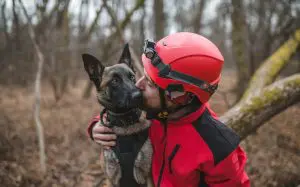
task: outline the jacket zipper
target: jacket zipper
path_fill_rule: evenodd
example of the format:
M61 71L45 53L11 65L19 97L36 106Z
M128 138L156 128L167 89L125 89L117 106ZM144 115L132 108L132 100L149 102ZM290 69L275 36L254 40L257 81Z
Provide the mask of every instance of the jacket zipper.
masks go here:
M168 156L169 166L169 170L171 174L173 174L172 165L171 163L173 159L178 151L180 147L180 145L178 144L176 144L171 153L169 157Z
M158 177L157 187L160 187L161 182L162 178L165 165L165 155L166 147L167 143L165 139L164 143L163 156L163 161L162 165L160 169L159 178Z

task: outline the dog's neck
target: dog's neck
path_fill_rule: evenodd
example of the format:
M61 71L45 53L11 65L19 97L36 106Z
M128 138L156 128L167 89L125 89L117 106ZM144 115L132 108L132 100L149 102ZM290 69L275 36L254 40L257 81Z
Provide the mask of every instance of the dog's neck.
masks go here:
M105 112L107 118L108 126L113 127L126 127L134 124L138 122L142 112L140 109L136 108L133 109L131 109L126 112L121 113L117 113L107 109L104 109L102 112L102 117Z
M124 113L117 113L107 110L109 109L105 109L100 113L102 124L105 124L111 128L112 128L114 132L118 135L130 135L141 131L146 129L151 126L150 125L150 121L146 120L145 115L140 109L134 109ZM108 122L104 123L103 119L104 115L106 115L107 121Z

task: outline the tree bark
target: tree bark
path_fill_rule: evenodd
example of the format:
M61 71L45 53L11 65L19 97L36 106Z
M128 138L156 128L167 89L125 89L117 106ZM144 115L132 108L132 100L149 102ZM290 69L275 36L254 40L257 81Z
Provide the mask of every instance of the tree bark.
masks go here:
M29 34L34 46L38 59L38 66L36 75L35 86L35 96L34 113L34 117L36 126L39 145L40 153L39 152L40 156L41 172L42 170L43 174L46 173L46 157L45 148L44 137L43 126L40 120L40 115L39 117L40 111L40 104L41 94L40 87L43 68L44 62L44 56L38 44L34 30L30 21L30 19L22 1L23 0L19 0L19 2L27 19L28 23L28 28Z

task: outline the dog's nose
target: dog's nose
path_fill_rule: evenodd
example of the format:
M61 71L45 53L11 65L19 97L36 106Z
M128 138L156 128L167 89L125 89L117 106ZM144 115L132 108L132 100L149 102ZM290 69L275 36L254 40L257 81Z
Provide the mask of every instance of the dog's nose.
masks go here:
M143 96L142 95L141 91L136 91L132 93L132 97L134 100L139 99Z
M142 95L141 91L137 90L139 91L134 91L132 94L132 99L134 103L140 105L142 101Z

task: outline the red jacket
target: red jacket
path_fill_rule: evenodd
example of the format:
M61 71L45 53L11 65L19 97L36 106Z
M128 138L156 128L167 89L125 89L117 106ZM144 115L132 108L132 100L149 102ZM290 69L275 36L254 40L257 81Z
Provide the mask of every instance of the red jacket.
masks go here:
M210 109L208 105L203 105L198 110L182 118L176 122L169 122L167 125L167 130L165 133L163 125L158 120L154 120L150 128L149 135L153 148L152 174L155 186L168 187L249 187L250 183L247 175L244 169L246 162L246 155L239 145L239 138L232 130L216 119L216 115ZM98 115L92 122L88 129L89 134L91 137L91 130L95 121L100 120Z

